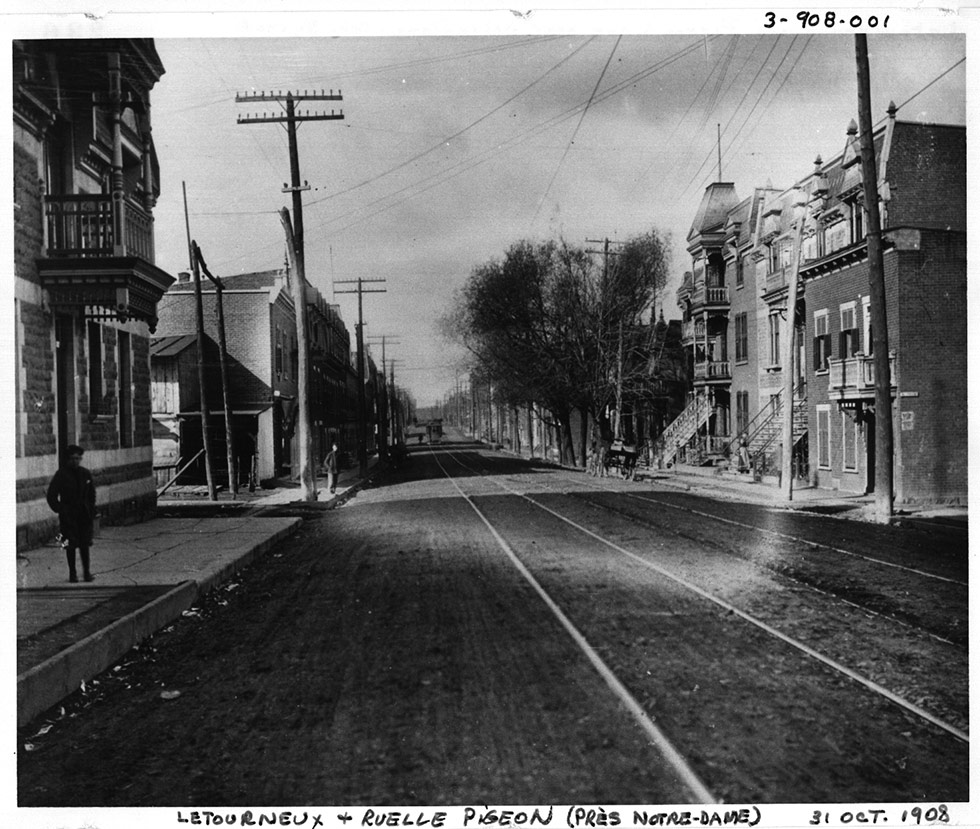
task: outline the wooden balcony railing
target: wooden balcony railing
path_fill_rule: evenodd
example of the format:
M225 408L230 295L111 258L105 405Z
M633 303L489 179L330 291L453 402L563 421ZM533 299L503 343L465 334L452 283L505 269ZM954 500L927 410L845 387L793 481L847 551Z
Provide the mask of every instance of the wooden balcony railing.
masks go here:
M730 298L728 286L707 286L702 284L697 287L692 296L691 303L693 308L697 308L706 306L713 307L724 307L730 305Z
M53 258L96 258L116 256L134 256L151 263L154 259L153 230L153 217L133 202L123 201L123 217L124 237L119 245L115 239L112 196L106 195L62 195L45 197L45 206L47 229L47 256Z
M694 380L729 380L731 377L731 365L730 361L700 361L695 363L694 368Z
M830 358L829 363L829 369L828 388L830 392L845 396L872 396L875 391L875 372L873 356L863 354L848 358L838 359ZM891 384L893 388L897 386L896 365L896 358L893 353L889 358L889 364L891 379Z

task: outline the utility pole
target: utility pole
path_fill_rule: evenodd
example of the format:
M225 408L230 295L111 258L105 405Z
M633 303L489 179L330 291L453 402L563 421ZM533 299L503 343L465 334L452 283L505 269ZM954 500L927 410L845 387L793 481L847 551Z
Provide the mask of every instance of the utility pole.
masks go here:
M311 501L317 499L315 471L312 466L312 431L310 427L310 414L306 312L306 284L302 191L310 189L308 184L300 184L299 164L296 134L298 123L309 121L343 120L343 113L296 113L296 103L303 101L343 101L340 91L327 93L318 93L275 93L255 95L236 95L236 103L256 103L285 104L285 114L238 116L238 124L269 123L284 123L287 128L291 176L291 185L284 185L283 192L292 192L293 224L285 207L279 214L287 236L288 254L292 263L290 284L295 310L298 356L297 396L300 464L300 479L304 500Z
M618 251L610 251L610 244L624 244L620 242L614 242L607 237L602 240L594 240L586 239L587 244L602 244L603 265L602 286L600 299L602 311L600 323L604 328L600 332L600 351L605 354L602 341L605 322L606 295L608 290L609 270L609 257L619 255ZM618 330L616 385L616 399L615 418L613 431L616 438L621 438L622 378L622 321L620 317ZM599 253L600 251L586 249L591 253Z
M391 408L391 416L392 420L391 431L393 438L396 442L404 442L404 438L402 425L404 421L404 414L401 400L395 382L395 365L397 361L393 359L389 361L390 379L390 384L392 391L393 404Z
M366 283L384 283L386 279L363 279L359 278L355 280L338 280L333 284L356 284L356 289L338 291L334 288L334 293L356 293L358 297L358 321L356 325L357 366L358 378L358 420L357 424L359 475L363 479L367 474L367 424L365 390L363 316L363 293L386 292L384 288L366 289L362 286Z
M389 410L392 404L391 400L392 394L388 388L387 377L387 369L386 346L388 342L395 344L400 344L387 338L386 334L379 337L369 338L370 342L376 343L380 340L382 351L382 370L381 374L384 381L383 385L384 393L382 399L382 406L379 415L381 430L381 454L383 459L387 457L387 453L389 442L389 436L393 437L393 431L389 431Z
M866 35L855 35L858 90L859 128L864 199L864 205L867 212L867 239L871 322L873 341L873 362L875 373L875 492L876 518L879 523L888 523L893 513L893 441L891 385L881 227L878 197L877 167L873 140L870 93L870 72Z
M310 427L309 394L308 347L307 338L305 282L299 269L296 247L288 210L283 207L280 214L287 240L287 250L291 265L289 283L294 306L297 338L297 378L298 432L300 479L303 501L317 501L316 476L312 458L312 431Z
M194 286L196 306L197 356L202 436L205 459L206 476L209 500L213 501L217 500L214 478L213 463L210 445L210 434L211 430L210 415L207 398L207 381L204 356L205 346L203 307L200 266L197 257L192 254L196 248L196 244L192 240L191 245Z
M308 184L300 185L298 152L296 135L298 123L311 121L344 120L343 112L317 113L305 112L301 114L296 113L296 103L306 101L343 101L340 89L336 94L331 89L328 94L322 90L318 93L305 91L301 94L288 91L284 96L281 92L255 95L236 95L236 103L254 103L285 104L285 114L267 114L239 117L237 124L272 123L285 123L288 135L291 176L291 186L284 185L283 192L292 192L293 214L293 234L297 253L296 260L301 275L305 280L305 258L303 218L301 192L310 189Z
M790 275L787 299L787 333L785 339L783 362L783 406L781 484L783 493L787 500L792 500L793 486L792 464L793 446L795 361L796 353L795 333L796 329L795 320L798 295L798 282L800 263L802 252L802 236L807 215L805 206L795 234L793 253L793 265Z
M230 487L233 500L237 500L238 490L238 481L232 424L231 420L232 416L227 365L227 351L226 334L223 310L223 286L220 280L211 274L207 267L199 247L196 242L192 242L194 255L203 272L215 286L216 300L221 379L225 422L226 442L226 460Z

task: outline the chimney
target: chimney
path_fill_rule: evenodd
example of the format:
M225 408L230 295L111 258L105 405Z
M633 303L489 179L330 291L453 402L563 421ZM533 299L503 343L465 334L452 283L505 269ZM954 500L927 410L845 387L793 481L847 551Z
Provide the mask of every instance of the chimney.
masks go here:
M177 282L180 283L189 283L191 279L190 273L186 271L182 271L178 273Z

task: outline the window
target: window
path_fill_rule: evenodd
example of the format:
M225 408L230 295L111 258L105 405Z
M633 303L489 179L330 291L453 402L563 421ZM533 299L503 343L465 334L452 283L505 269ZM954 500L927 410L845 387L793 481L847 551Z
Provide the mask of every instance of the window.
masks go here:
M89 414L94 416L101 414L103 398L103 366L102 329L99 324L91 321L87 323L88 353L88 376Z
M825 231L825 249L828 254L845 247L848 245L849 230L848 223L844 221L840 221L828 227Z
M735 358L736 362L746 362L748 359L748 336L747 313L743 312L735 315Z
M864 240L865 236L864 229L864 209L861 203L856 200L849 203L850 209L850 243L855 244Z
M817 451L818 467L822 469L830 469L830 405L817 405Z
M768 247L768 273L774 273L778 270L780 266L779 262L780 260L778 243L773 241Z
M850 416L845 411L842 415L842 434L843 468L848 471L856 471L857 467L857 455L858 425L855 418Z
M840 306L840 354L841 358L853 357L859 349L859 344L856 314L856 302L851 302Z
M873 355L873 343L870 308L870 297L862 297L863 346L863 350L866 355Z
M735 282L736 288L741 288L744 284L744 263L742 257L737 257L735 264L736 271L735 278Z
M277 376L281 377L283 370L283 355L282 332L278 325L275 330L275 369Z
M814 370L818 372L825 371L829 368L829 360L832 355L830 342L828 313L825 309L814 313Z
M132 363L130 345L130 334L125 331L117 331L117 338L118 357L117 362L118 369L119 433L120 447L129 447L133 446L132 383Z
M749 396L747 391L739 391L736 395L736 431L739 436L747 432L749 421Z
M818 245L818 234L812 234L804 238L802 245L802 249L801 260L808 261L819 258Z
M778 311L770 313L768 318L769 324L769 366L780 366L780 334L781 320Z

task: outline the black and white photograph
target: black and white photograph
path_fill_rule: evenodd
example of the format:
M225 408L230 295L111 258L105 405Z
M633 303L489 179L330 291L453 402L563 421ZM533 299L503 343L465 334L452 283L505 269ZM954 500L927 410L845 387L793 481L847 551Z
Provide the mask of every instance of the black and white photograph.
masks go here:
M977 826L970 758L970 316L968 211L978 158L967 146L979 86L967 63L980 14L935 3L908 6L488 7L465 5L335 8L286 4L25 4L0 12L8 38L12 119L4 259L12 269L4 329L8 550L2 572L8 723L2 823L30 829L213 826L389 827Z

